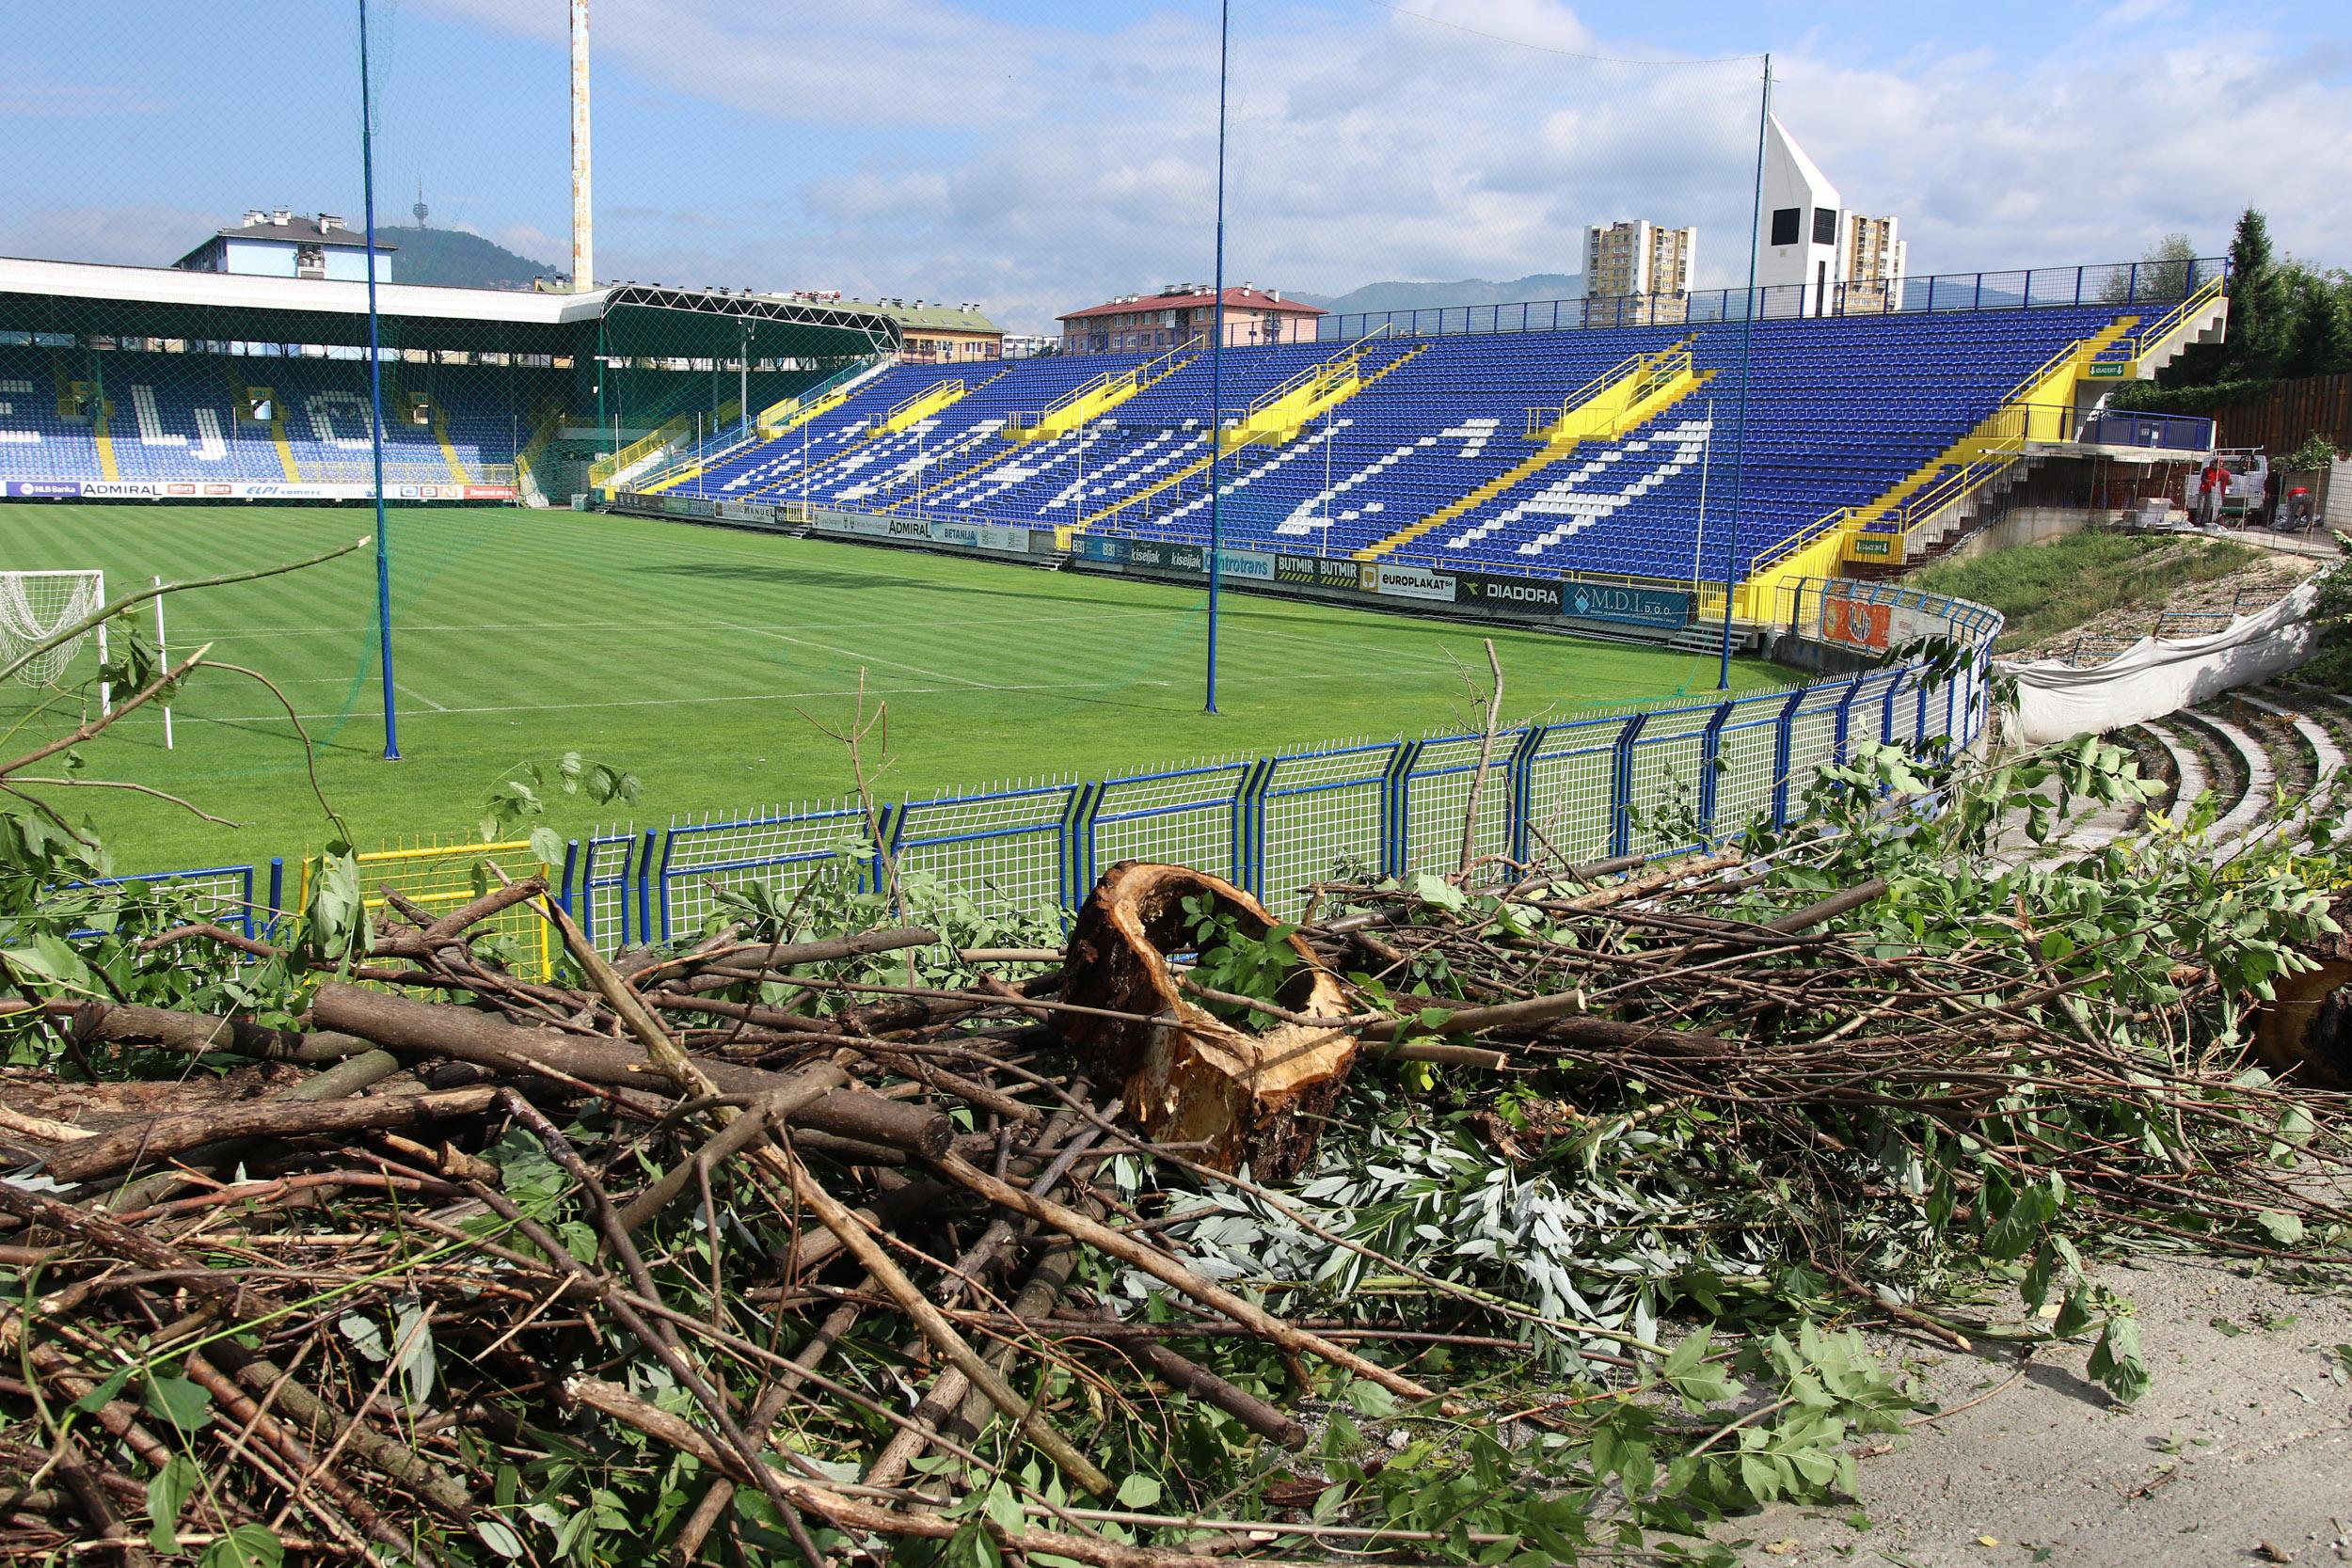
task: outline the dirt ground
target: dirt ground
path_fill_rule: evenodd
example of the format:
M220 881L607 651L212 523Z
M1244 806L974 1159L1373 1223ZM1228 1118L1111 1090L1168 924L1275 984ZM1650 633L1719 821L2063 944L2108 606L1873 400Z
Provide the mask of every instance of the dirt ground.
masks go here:
M2291 592L2330 559L2318 552L2333 547L2323 534L2315 545L2310 538L2279 539L2285 547L2274 546L2274 536L2247 531L2228 537L2264 550L2261 558L2236 571L2207 581L2183 584L2168 595L2161 609L2169 611L2232 610L2251 614ZM2004 655L2011 659L2041 657L2061 653L2084 637L2118 636L2134 639L2148 635L2155 615L2144 603L2094 616L2081 625L2051 635L2039 646ZM2185 552L2195 546L2194 535L2169 543L2148 556L2144 564L2153 567L2170 552Z
M1860 1507L1772 1508L1717 1533L1749 1563L1888 1562L1901 1568L2035 1564L2122 1568L2352 1561L2352 1291L2313 1291L2238 1266L2155 1258L2102 1270L2103 1282L2137 1304L2153 1387L2135 1406L2120 1406L2084 1374L2085 1349L2044 1350L2022 1364L2012 1351L1987 1345L1975 1356L1893 1341L1882 1348L1911 1368L1949 1416L1919 1425L1877 1454L1883 1437L1859 1444Z

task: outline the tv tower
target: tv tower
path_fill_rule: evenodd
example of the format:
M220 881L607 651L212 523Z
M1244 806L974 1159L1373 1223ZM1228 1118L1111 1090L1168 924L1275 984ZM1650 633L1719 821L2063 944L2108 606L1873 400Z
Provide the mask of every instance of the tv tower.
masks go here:
M421 230L427 227L429 209L423 198L421 180L418 185L418 198L411 209L417 227Z

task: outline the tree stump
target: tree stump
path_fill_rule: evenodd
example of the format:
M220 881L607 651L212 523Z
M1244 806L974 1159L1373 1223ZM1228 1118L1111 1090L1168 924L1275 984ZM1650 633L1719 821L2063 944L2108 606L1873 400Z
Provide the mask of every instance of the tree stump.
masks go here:
M1360 1043L1354 1031L1279 1022L1258 1033L1236 1027L1209 1012L1179 989L1168 958L1195 945L1182 900L1206 895L1247 934L1263 937L1277 923L1251 895L1221 878L1173 865L1129 861L1107 869L1077 916L1066 951L1064 1001L1139 1016L1136 1021L1058 1013L1057 1027L1097 1083L1120 1085L1125 1112L1153 1141L1197 1145L1189 1157L1227 1172L1246 1165L1261 1180L1286 1181L1305 1164L1320 1124L1352 1069ZM1301 962L1273 1002L1285 1011L1314 1019L1347 1013L1349 993L1295 935L1289 939Z

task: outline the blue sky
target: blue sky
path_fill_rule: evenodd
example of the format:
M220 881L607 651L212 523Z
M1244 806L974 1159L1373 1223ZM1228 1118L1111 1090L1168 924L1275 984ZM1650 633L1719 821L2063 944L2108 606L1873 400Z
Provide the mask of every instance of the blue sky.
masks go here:
M1629 214L1699 226L1702 283L1737 282L1743 266L1758 54L1773 52L1777 112L1856 209L1901 216L1915 273L2129 259L2169 230L2216 249L2242 204L2265 205L2285 247L2328 265L2352 261L2352 6L2125 0L2110 5L1678 4L1568 6L1554 0L1236 0L1228 275L1322 293L1389 277L1493 277L1577 270L1584 223ZM599 273L620 278L979 300L1020 326L1117 292L1208 275L1214 195L1216 8L1205 0L1034 4L1018 0L595 0ZM340 0L241 0L233 6L90 0L11 8L10 69L0 80L0 253L165 263L250 204L358 214L356 8ZM557 265L568 255L564 0L371 0L377 56L379 211L404 220L421 182L437 224L470 227Z

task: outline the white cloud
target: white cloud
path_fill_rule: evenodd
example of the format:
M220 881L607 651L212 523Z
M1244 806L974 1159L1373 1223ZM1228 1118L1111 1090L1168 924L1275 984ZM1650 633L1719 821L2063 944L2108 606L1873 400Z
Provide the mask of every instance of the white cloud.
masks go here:
M1084 9L1038 4L1008 22L956 0L596 0L600 271L617 277L981 301L1024 328L1117 292L1209 274L1215 197L1216 14L1200 0L1096 0ZM1233 41L1228 275L1325 294L1385 277L1500 277L1578 269L1586 223L1631 215L1698 226L1704 287L1743 278L1756 128L1755 62L1635 67L1585 57L1715 55L1733 46L1658 9L1603 28L1562 0L1272 0L1240 9ZM2336 150L2352 143L2351 40L2315 29L2283 41L2156 0L2120 0L2106 19L2055 17L2050 30L1992 49L1863 59L1834 28L1775 50L1775 109L1858 210L1901 216L1915 273L2123 260L2175 229L2215 251L2242 205L2266 207L2282 246L2323 261L2352 260L2352 190ZM126 140L104 156L119 214L24 201L0 220L0 245L152 261L214 226L140 190L137 148ZM556 124L538 177L476 175L466 115L497 113L437 103L450 168L419 171L463 193L464 214L519 250L561 263L567 193ZM538 50L560 81L564 7L497 0L406 0L406 9Z

